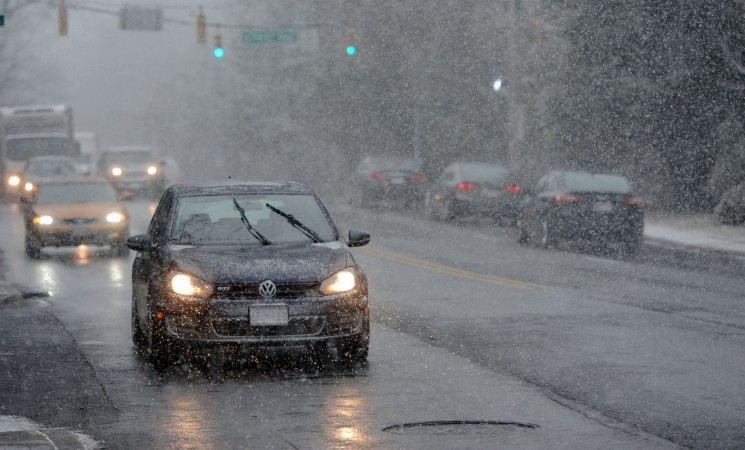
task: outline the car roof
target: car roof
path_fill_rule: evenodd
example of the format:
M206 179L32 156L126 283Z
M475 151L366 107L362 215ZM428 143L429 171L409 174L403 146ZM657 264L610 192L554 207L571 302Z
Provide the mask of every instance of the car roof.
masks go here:
M313 194L313 191L308 187L300 183L289 181L268 182L266 181L245 181L232 180L228 181L192 182L173 185L167 189L178 197L209 195L226 195L271 194Z

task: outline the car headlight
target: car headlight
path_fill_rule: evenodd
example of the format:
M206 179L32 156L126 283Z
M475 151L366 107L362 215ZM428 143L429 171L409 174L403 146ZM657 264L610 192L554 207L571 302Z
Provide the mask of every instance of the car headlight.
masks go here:
M170 288L174 293L185 296L205 298L212 294L212 286L196 277L182 273L175 273L170 276Z
M126 220L126 216L123 214L117 212L113 212L106 215L106 222L111 223L118 223L122 222Z
M54 223L54 221L53 217L46 215L42 216L38 216L34 217L33 221L35 224L46 225L50 225Z
M34 187L33 183L29 182L27 182L26 184L25 182L24 188L25 190L30 192L31 191L35 188Z
M19 176L15 175L11 175L8 179L8 184L11 186L17 186L20 184L21 180Z
M346 268L334 274L323 280L320 286L320 290L323 294L328 295L348 292L354 290L357 286L357 278L356 271L351 268Z
M158 172L158 170L156 166L149 166L147 169L147 173L150 175L156 175Z
M111 170L112 175L115 176L121 176L122 174L122 169L119 167L113 167Z

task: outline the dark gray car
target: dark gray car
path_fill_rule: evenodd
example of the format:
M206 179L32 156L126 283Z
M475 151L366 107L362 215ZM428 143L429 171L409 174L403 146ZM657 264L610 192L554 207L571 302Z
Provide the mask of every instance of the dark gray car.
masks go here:
M171 186L162 197L146 234L131 237L127 245L138 252L133 265L132 284L132 334L135 345L157 366L165 366L184 353L219 346L237 351L250 351L259 347L303 347L315 352L336 347L338 357L349 362L365 362L368 353L369 321L366 275L349 251L349 247L366 245L371 237L366 232L350 231L347 239L343 238L326 208L309 188L295 183L230 183L183 184Z
M644 221L643 199L633 192L627 180L622 175L568 171L553 171L541 178L535 187L522 203L518 223L519 243L536 243L546 247L565 241L603 245L617 243L624 245L626 253L636 253L642 240Z

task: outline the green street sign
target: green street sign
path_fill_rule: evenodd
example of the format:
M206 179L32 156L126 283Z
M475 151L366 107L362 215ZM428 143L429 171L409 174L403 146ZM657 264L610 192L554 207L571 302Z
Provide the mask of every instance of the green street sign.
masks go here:
M242 34L242 42L245 44L280 44L297 43L298 33L293 30L261 30L259 31L244 31Z
M4 26L5 17L4 15L0 15L0 27Z

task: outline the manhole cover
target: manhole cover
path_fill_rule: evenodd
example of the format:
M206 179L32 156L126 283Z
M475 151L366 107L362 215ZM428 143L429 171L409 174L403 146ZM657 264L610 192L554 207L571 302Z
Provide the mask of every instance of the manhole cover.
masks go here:
M457 420L455 421L431 421L401 424L385 427L382 431L398 434L424 434L447 435L468 435L495 434L513 431L524 431L539 428L536 424L504 421L474 420Z

